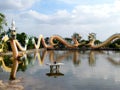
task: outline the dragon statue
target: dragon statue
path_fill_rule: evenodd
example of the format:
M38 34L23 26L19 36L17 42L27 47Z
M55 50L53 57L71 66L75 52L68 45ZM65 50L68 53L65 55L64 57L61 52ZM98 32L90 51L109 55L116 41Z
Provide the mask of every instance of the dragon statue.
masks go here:
M3 36L1 46L0 52L3 52L4 42L8 41L9 40L12 50L13 54L13 58L15 59L19 57L20 56L21 56L18 51L18 47L19 49L20 50L24 52L27 50L28 38L25 39L25 47L21 46L21 45L16 38L16 32L15 28L16 30L15 23L16 22L12 21L11 28L9 28L8 32Z
M2 61L3 67L3 68L7 70L8 72L12 72L10 74L10 80L15 80L16 76L17 69L19 64L19 58L25 54L20 54L18 50L19 47L19 51L20 50L25 52L27 50L28 38L25 40L25 47L22 47L16 38L15 22L13 21L12 20L11 29L10 27L7 33L7 34L4 35L1 41L1 47L0 52L3 52L4 42L8 41L9 40L12 50L13 56L14 61L13 62L12 69L11 67L7 67L4 62L3 59L4 58L0 58L1 63Z
M84 39L83 41L79 41L81 40L81 36L78 34L73 35L71 40L73 41L69 43L69 42L60 36L58 35L54 35L50 37L48 42L46 44L46 41L42 35L41 34L38 38L38 41L36 41L33 37L32 40L33 45L34 43L35 49L39 49L41 44L42 44L43 47L47 49L54 49L58 48L59 50L60 46L58 45L64 45L65 48L70 49L75 49L79 47L77 46L83 46L81 47L88 46L93 49L95 49L99 48L104 47L110 43L111 43L116 40L119 39L120 39L120 34L115 34L110 37L105 41L96 45L95 43L96 39L96 34L94 33L90 33L88 37L89 41L88 43L84 42ZM4 42L8 41L9 39L10 43L13 53L14 58L16 58L20 56L18 53L19 53L18 50L18 49L25 52L27 49L28 39L27 37L25 41L25 45L23 48L16 38L16 30L15 23L16 22L12 21L11 28L9 28L9 30L5 36L3 37L0 43L0 52L3 52ZM115 46L116 44L116 47L120 47L120 44L119 46L116 42Z
M60 44L58 43L53 42L56 40L63 44L68 48L76 48L80 45L81 45L83 44L79 43L76 37L72 37L72 39L74 43L75 44L71 44L69 43L64 39L60 36L58 35L54 35L49 38L49 45L47 45L42 35L40 35L37 42L37 45L35 40L36 39L32 38L32 41L35 47L35 49L39 49L41 42L44 47L45 48L49 49L53 49L55 45L56 46ZM81 36L78 37L81 39Z
M92 49L95 49L103 47L107 45L117 39L120 39L120 34L115 34L109 37L108 39L101 43L97 45L95 45L96 38L96 34L94 33L90 33L88 37L89 41L90 42L86 45L90 46Z
M54 40L57 40L63 44L68 48L73 48L78 47L79 44L76 38L73 37L72 39L74 43L73 45L72 45L66 41L66 40L61 37L57 35L53 35L55 36L51 36L50 39L50 44L52 45L56 45L54 42Z
M41 41L45 49L46 48L51 48L52 50L53 46L52 45L48 45L46 44L43 36L41 34L38 39L37 45L35 39L33 37L32 40L33 45L34 43L35 49L39 49L41 44Z
M21 56L18 52L18 47L20 50L25 52L27 50L28 38L26 38L25 43L25 47L22 47L16 38L16 30L15 23L16 22L12 21L11 27L8 32L8 36L10 40L10 44L13 52L13 56L15 59L19 57L20 56Z

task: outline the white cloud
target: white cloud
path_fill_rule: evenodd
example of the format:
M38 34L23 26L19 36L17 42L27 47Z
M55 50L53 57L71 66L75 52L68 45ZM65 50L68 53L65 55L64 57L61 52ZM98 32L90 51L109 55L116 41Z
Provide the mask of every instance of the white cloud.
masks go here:
M75 4L80 2L82 0L57 0L68 4Z
M67 10L63 9L65 10L60 10L55 13L55 17L56 16L60 18L65 18L69 16L70 15Z
M27 11L29 12L27 13L36 19L40 20L44 20L45 21L49 19L49 16L44 14L39 13L33 10L29 10L31 11Z
M110 6L108 5L92 5L94 6L88 5L82 5L75 7L75 10L73 11L77 10L75 11L79 13L77 14L83 14L92 16L97 17L108 17L109 15L110 10L109 12L110 8Z
M120 0L116 0L114 4L113 12L117 12L120 11Z
M15 3L13 4L18 3L16 6L14 5L13 5L14 7L18 7L18 9L24 9L25 11L21 11L20 13L15 13L9 14L11 13L6 13L7 17L11 20L10 16L11 17L14 19L15 16L15 19L18 29L19 27L18 32L24 32L35 35L35 36L39 36L39 34L43 34L45 36L50 36L54 34L58 34L64 37L69 36L71 36L74 32L81 33L82 35L87 37L87 33L93 32L97 33L98 39L102 39L103 40L107 38L113 34L119 32L120 24L119 26L120 20L120 0L115 0L115 2L111 4L107 4L91 5L78 5L73 8L73 10L68 12L67 9L59 10L56 12L52 14L49 14L49 15L38 12L35 10L25 10L26 9L32 7L33 3L35 3L34 0L22 0L24 1L20 0L19 2L17 1L13 2ZM14 1L6 0L4 1L10 1L8 2L11 6L12 4L9 3ZM7 6L6 3L5 6ZM29 3L28 5L26 4ZM12 15L14 16L13 18ZM26 3L23 3L24 2Z
M34 3L38 1L39 0L3 0L5 1L1 0L0 1L0 6L1 10L25 10L31 7Z

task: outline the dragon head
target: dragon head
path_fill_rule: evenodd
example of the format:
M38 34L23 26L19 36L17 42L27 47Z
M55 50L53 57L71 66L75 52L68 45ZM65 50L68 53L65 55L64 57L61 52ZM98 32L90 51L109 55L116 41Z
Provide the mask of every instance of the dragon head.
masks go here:
M12 20L11 26L8 31L7 33L9 38L12 39L16 39L16 32L15 21Z
M88 38L89 41L92 41L96 39L96 34L94 33L89 33Z
M16 39L16 30L11 30L9 29L7 33L9 38L12 39Z

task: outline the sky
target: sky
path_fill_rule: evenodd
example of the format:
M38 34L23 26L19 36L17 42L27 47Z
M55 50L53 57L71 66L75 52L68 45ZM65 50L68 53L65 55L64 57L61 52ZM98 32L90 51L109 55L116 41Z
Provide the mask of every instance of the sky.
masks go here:
M72 33L78 33L84 38L82 39L87 39L89 33L96 33L96 35L97 39L105 41L103 40L105 40L112 35L118 33L120 33L120 7L120 0L0 0L0 12L4 14L5 14L7 22L8 22L8 29L11 25L12 18L16 23L17 32L20 33L24 32L31 36L35 36L37 37L41 34L45 37L49 37L53 35L59 35L63 37L70 37L74 34Z

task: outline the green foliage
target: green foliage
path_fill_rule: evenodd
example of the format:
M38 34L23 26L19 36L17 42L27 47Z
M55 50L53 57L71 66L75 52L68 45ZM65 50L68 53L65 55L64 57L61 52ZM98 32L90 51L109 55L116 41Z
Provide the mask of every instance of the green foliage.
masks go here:
M30 37L29 40L27 48L30 49L34 49L34 46L32 42L32 37Z
M70 43L72 42L72 39L70 38L65 38L66 41Z
M7 26L7 24L6 19L4 14L0 13L0 33L4 31L3 30L4 25Z
M97 40L95 40L95 44L98 44L103 43L101 41Z
M8 48L7 51L12 51L12 49L10 43L11 42L6 42Z
M46 44L49 44L49 37L46 37L45 40Z
M25 39L27 38L27 34L26 34L23 32L19 34L17 34L17 39L21 44L23 47L25 44Z
M19 64L17 72L18 71L24 71L22 72L26 71L28 67L32 66L33 62L33 58L35 57L32 57L29 53L27 56L27 59L23 58L21 59L21 63Z
M4 59L5 65L11 67L12 65L12 60L10 60L10 57L12 56L7 55L3 57L5 58Z
M4 42L3 52L7 52L8 50L8 46L7 42Z
M114 41L107 46L107 47L112 48L119 48L116 44L120 45L120 39L118 39Z

